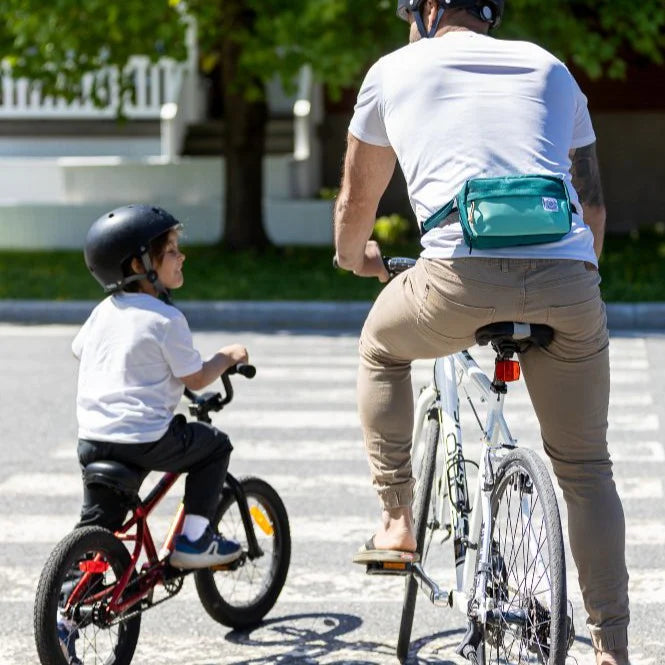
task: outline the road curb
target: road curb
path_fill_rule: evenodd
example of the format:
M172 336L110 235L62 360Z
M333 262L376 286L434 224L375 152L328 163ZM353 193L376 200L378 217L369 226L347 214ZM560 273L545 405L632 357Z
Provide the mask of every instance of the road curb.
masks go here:
M338 302L286 301L271 302L261 301L182 301L177 305L186 315L193 330L295 330L356 331L360 329L371 306L370 302L342 301ZM56 301L0 300L0 322L23 324L82 324L95 305L97 301ZM611 330L656 330L665 332L665 303L611 303L607 305L608 323Z

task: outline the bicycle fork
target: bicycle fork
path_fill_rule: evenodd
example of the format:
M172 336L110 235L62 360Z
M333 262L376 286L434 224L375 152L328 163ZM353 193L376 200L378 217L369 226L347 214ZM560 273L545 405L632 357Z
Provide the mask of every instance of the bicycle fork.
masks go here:
M241 517L247 538L248 548L247 556L251 560L255 559L265 554L258 543L254 529L253 520L248 504L246 494L242 485L233 475L227 472L225 482L235 497Z

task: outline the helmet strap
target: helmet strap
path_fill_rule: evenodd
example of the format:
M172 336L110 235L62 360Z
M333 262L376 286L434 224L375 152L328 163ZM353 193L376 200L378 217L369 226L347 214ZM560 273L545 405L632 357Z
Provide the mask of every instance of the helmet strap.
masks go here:
M159 297L161 298L166 295L168 299L168 291L159 280L157 272L153 269L148 250L141 253L141 260L146 274L142 276L142 277L148 280L156 290Z
M140 258L143 268L143 272L138 274L136 273L124 278L121 283L117 285L116 289L120 289L129 284L138 281L147 280L155 289L159 298L164 300L170 304L169 291L159 280L157 273L153 268L148 251L141 247L142 251Z
M417 9L414 13L415 20L420 34L422 38L432 38L436 34L442 17L445 11L443 7L438 7L437 15L429 32L425 28L421 12Z

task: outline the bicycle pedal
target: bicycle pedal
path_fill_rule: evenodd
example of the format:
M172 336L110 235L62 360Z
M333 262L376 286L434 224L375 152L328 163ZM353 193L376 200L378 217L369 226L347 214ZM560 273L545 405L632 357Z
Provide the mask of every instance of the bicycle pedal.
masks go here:
M402 576L411 574L412 570L412 564L407 562L373 562L366 565L366 573L369 575L383 575Z
M246 560L246 553L242 552L244 553L238 558L231 562L226 564L222 564L210 567L210 571L211 570L215 572L220 571L232 571L244 565Z
M221 565L210 566L209 569L214 572L223 571L228 571L232 569L232 564L219 564Z

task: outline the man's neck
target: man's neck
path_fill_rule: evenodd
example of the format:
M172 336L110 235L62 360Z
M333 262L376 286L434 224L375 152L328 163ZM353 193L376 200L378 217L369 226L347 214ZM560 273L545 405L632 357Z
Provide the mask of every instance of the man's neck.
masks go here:
M465 26L457 25L444 25L437 31L436 36L442 36L448 33L455 32L475 32L479 34L483 34L478 31Z
M483 35L487 35L489 31L489 25L474 16L463 10L451 11L444 12L441 23L437 31L436 36L441 36L449 32L470 32Z

